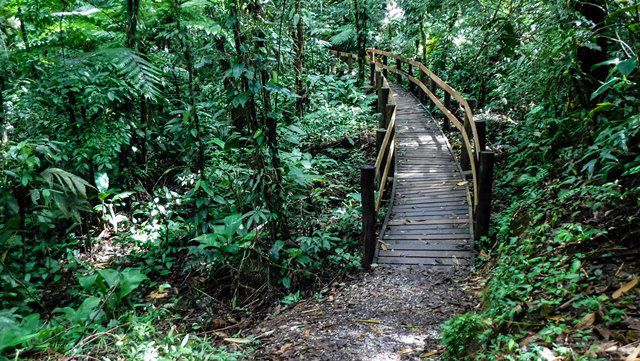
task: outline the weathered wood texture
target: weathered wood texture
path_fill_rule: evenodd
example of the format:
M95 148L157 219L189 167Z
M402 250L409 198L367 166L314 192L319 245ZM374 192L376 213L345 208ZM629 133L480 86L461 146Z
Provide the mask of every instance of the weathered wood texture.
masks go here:
M413 264L446 267L469 264L473 258L472 235L470 222L469 190L448 141L433 117L425 110L416 97L406 90L396 85L391 85L391 92L396 101L397 111L395 119L397 139L396 148L396 163L394 192L390 210L379 236L376 256L378 264Z

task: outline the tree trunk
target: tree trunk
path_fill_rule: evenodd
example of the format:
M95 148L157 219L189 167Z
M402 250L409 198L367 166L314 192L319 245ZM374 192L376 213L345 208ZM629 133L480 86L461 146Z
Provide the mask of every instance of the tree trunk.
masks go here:
M584 82L585 90L582 101L584 106L593 105L597 103L599 99L590 100L590 95L606 80L608 73L607 67L600 67L592 69L593 66L608 59L606 38L601 35L597 35L595 39L599 49L584 46L577 48L577 59L580 63L582 72L587 76ZM605 25L605 21L607 16L605 0L593 0L589 2L576 2L577 11L596 25L593 30L593 34L601 34Z
M250 133L257 131L257 113L254 95L253 94L249 86L249 81L245 76L241 76L241 91L249 94L249 98L244 105L241 105L240 110L241 116L234 119L237 122L233 126L240 132L246 132L247 125ZM234 36L234 43L237 57L236 61L242 64L246 64L248 62L246 53L241 50L244 44L244 38L241 31L242 27L242 19L238 2L238 0L229 0L229 6L231 18L236 19L233 23L232 31Z
M295 9L297 16L297 23L295 24L295 39L294 43L295 53L294 67L295 73L295 90L299 97L296 101L296 112L299 117L302 117L304 110L304 106L306 99L306 93L304 89L303 78L303 67L304 45L304 41L303 26L301 10L301 0L296 0Z
M194 86L194 69L190 41L185 41L186 31L181 27L180 16L180 8L178 0L174 0L174 8L176 16L176 25L180 47L182 49L184 49L184 55L188 76L188 87L190 110L190 118L193 122L195 133L195 139L198 157L196 161L196 169L202 174L205 163L205 152L200 123L199 116L196 104L196 100Z
M127 37L126 46L131 49L137 50L137 42L136 38L137 28L139 13L140 0L127 0L127 13L128 17L127 22Z
M421 15L420 18L419 22L420 30L420 38L422 45L422 49L421 60L424 65L427 66L427 35L424 22L424 15Z
M365 14L362 10L358 1L359 0L353 0L355 23L357 38L358 66L358 84L361 85L364 83L365 62L366 52L366 29Z
M6 85L5 74L0 72L0 133L1 131L0 138L0 145L6 144L8 141L8 122L6 118L6 114L4 110L4 92Z

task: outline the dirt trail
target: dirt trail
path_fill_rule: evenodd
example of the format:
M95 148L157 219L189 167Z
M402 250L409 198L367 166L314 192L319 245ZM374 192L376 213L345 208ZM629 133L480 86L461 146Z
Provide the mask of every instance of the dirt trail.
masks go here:
M266 334L254 358L276 360L365 360L369 361L404 360L416 360L438 347L440 325L450 317L472 308L475 302L465 287L467 271L463 269L440 271L422 267L378 267L369 272L362 272L349 282L338 284L323 294L323 298L303 301L293 308L263 322L253 331L257 334Z

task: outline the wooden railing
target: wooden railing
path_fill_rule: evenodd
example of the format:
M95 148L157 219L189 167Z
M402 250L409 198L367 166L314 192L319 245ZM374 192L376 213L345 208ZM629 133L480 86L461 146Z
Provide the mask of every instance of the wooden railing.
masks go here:
M473 112L468 102L464 97L431 71L423 64L415 60L377 49L367 49L367 61L369 61L371 84L378 96L377 109L381 114L377 138L378 155L374 166L364 166L361 171L362 204L363 208L363 239L364 243L363 266L367 269L373 260L376 244L376 219L384 193L387 178L392 168L395 143L395 126L396 104L388 84L387 78L389 72L396 74L396 82L402 84L403 79L408 79L408 88L424 103L429 103L439 109L443 115L443 130L450 133L452 124L459 133L462 147L459 162L465 176L469 180L471 190L469 194L473 222L470 226L475 240L488 235L492 193L492 180L494 153L486 149L486 129L484 121L474 119ZM355 54L331 50L332 54L340 58L345 58L350 72L353 68L353 60L359 60ZM374 183L379 184L377 198L373 193ZM390 58L395 60L395 67L388 64Z

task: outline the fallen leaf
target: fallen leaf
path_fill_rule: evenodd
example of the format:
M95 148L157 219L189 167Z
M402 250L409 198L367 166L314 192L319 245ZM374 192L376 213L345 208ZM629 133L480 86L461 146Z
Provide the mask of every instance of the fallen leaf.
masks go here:
M612 294L612 299L617 299L621 297L624 293L626 293L638 285L639 281L639 279L637 278L633 278L632 280L626 283L622 286L616 291Z
M594 329L601 335L604 340L605 341L609 341L609 340L611 337L611 331L607 328L601 325L599 325L594 327Z
M247 344L251 342L253 340L246 338L224 338L224 341L237 344Z
M538 351L538 355L543 359L546 361L554 361L556 360L556 356L555 355L549 348L543 347Z
M434 350L427 352L420 355L419 357L424 359L425 358L438 354L438 350Z
M458 182L457 185L458 186L463 186L469 183L466 181L460 181L462 182Z
M640 353L640 343L627 357L625 360L626 361L635 361Z
M411 348L407 348L407 349L400 350L399 353L402 356L407 356L411 355L415 353L415 350Z
M373 319L358 319L360 320L356 320L356 322L361 323L379 324L381 324L381 322L377 320Z
M277 354L281 354L283 353L293 346L293 343L286 343L288 344L284 344L278 351L276 351Z
M374 332L379 334L382 335L383 333L384 332L379 329L373 326L368 324L367 326Z
M215 318L212 322L211 325L213 329L217 329L225 327L227 324L226 320L222 319L224 318L217 317L219 318Z
M576 329L584 329L588 328L593 325L595 321L596 315L595 313L590 313L586 315L576 324Z

